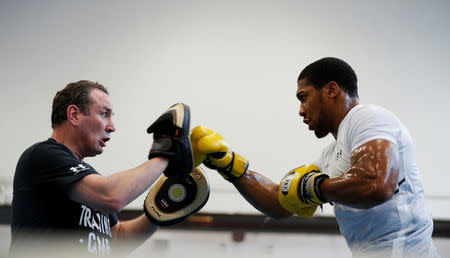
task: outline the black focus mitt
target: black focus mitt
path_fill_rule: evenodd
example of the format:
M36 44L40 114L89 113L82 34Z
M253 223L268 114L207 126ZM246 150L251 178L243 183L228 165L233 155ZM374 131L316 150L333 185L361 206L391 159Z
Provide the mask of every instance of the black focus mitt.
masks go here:
M193 157L190 138L189 136L190 130L190 109L188 105L181 103L177 103L164 112L153 124L148 127L147 132L153 135L154 140L148 157L149 159L160 156L165 157L169 159L169 163L164 173L167 177L183 177L188 175L193 169Z

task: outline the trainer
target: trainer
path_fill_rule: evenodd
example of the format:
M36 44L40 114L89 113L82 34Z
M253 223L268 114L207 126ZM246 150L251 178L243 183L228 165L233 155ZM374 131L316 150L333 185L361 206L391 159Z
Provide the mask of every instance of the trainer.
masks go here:
M149 127L148 132L153 134L153 141L148 160L138 167L106 177L101 175L83 159L101 154L116 129L112 120L114 112L112 103L105 87L98 83L83 80L69 84L54 96L51 119L53 131L51 138L33 145L23 152L18 162L14 177L10 255L19 257L39 255L57 257L67 256L82 257L89 255L105 256L126 254L125 248L132 250L153 234L158 227L157 223L144 214L134 219L126 221L119 221L116 214L145 191L164 174L168 177L184 177L193 170L193 159L189 136L189 106L179 103L171 107ZM134 240L114 250L114 243L123 242L117 240ZM170 218L179 221L180 216Z
M312 63L302 70L297 80L297 97L300 102L300 116L308 127L319 138L332 134L335 141L325 148L316 162L293 169L277 184L260 174L248 170L248 160L230 150L225 141L219 134L210 129L201 126L194 128L191 137L194 155L194 164L204 163L208 167L215 169L226 179L233 183L246 200L259 210L271 217L280 218L294 214L305 217L311 217L319 205L329 202L334 204L334 212L340 229L354 257L438 257L432 241L433 221L424 199L424 192L415 159L413 142L407 129L393 113L377 105L364 105L359 102L356 73L346 62L336 58L323 58ZM300 144L299 148L308 149Z

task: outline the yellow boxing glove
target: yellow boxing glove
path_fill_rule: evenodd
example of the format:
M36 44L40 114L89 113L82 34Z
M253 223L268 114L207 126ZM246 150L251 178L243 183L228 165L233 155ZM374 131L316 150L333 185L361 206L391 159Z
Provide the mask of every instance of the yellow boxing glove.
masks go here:
M194 159L194 168L202 163L203 163L208 167L217 170L227 181L232 181L242 176L248 169L249 164L247 159L238 154L237 154L230 150L224 138L216 132L208 128L201 126L196 126L191 133L191 142Z
M305 165L307 166L302 166L295 169L286 174L280 183L279 192L279 202L283 208L292 213L304 217L311 217L314 213L318 206L326 202L326 201L321 198L319 190L319 186L323 179L328 178L328 175L321 173L319 169L316 165Z

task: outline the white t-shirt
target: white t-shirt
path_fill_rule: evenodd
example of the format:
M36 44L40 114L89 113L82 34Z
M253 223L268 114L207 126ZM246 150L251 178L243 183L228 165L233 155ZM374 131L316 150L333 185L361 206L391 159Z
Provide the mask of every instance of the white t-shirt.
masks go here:
M359 104L350 110L339 126L337 139L324 149L318 163L323 173L327 174L332 178L340 176L350 168L351 153L358 147L371 140L378 139L383 139L393 142L398 147L400 163L399 179L394 196L386 202L377 206L367 209L358 209L335 203L334 210L341 232L345 238L354 256L367 255L374 255L386 257L436 257L437 255L431 239L433 224L431 214L426 205L424 199L423 188L415 158L412 139L409 132L394 114L379 106Z

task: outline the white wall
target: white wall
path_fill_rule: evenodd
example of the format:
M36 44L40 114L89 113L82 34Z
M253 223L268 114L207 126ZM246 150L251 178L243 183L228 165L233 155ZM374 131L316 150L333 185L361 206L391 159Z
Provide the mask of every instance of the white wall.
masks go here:
M0 151L0 176L1 204L9 203L11 196L11 184L16 163L21 152L33 143L47 138L51 134L50 123L51 101L56 92L70 82L85 79L97 81L109 87L115 107L117 131L102 156L87 160L100 172L107 175L138 165L145 160L151 143L151 137L145 133L146 127L171 104L182 101L191 105L193 126L201 124L217 130L227 139L234 149L250 159L252 168L278 181L293 167L316 160L321 150L332 138L317 140L301 121L298 115L299 104L295 97L297 75L304 66L322 57L333 56L347 60L358 74L361 102L380 104L396 113L410 130L415 140L418 164L422 172L426 195L435 218L450 218L450 191L447 186L450 179L450 163L446 162L450 125L448 117L450 89L449 17L450 3L445 1L325 1L21 1L0 1L0 75L2 79L0 101L0 142L4 143ZM212 195L203 212L223 212L256 213L230 185L214 173L210 173ZM142 197L129 207L141 208ZM328 206L324 214L331 215Z

